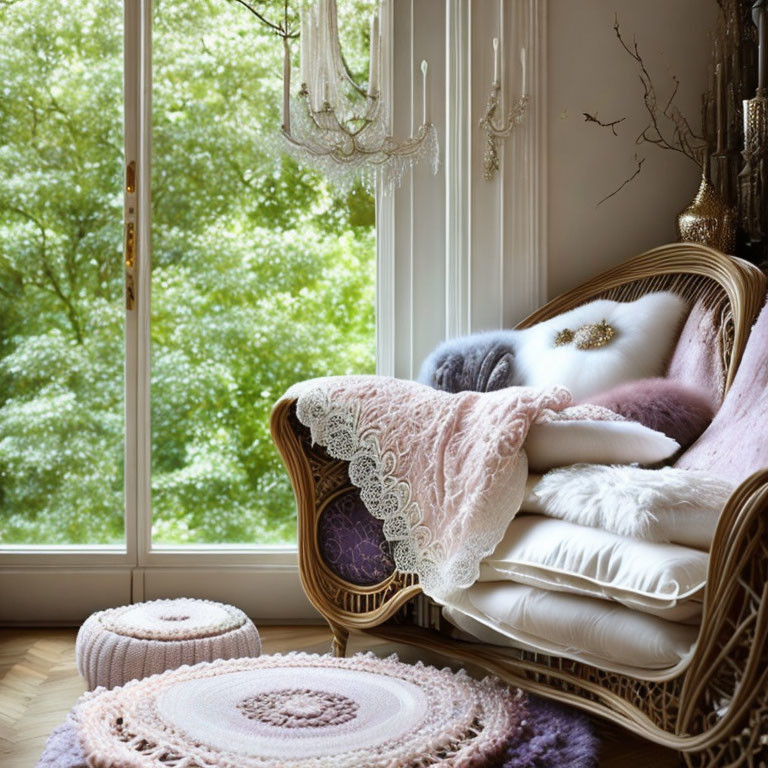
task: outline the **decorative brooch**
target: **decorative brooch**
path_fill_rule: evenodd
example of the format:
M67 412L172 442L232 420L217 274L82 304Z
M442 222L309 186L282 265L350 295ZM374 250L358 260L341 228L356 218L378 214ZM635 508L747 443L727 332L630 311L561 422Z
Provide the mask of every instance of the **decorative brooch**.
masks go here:
M567 328L557 333L555 340L555 346L559 347L573 343L580 350L596 349L604 346L610 342L615 336L615 329L604 319L599 323L591 323L583 325L574 331Z

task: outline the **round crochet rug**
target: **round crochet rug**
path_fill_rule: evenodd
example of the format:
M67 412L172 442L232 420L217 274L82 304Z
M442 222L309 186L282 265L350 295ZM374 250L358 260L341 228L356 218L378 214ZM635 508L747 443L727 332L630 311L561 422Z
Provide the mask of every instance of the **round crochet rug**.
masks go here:
M381 659L371 654L345 658L301 654L218 661L175 670L86 698L78 712L80 742L89 766L107 768L117 765L156 768L171 765L252 768L333 766L337 768L383 768L395 765L485 765L499 759L509 739L518 733L525 713L522 696L489 679L479 682L460 672L400 663L396 658Z
M75 711L69 727L55 731L39 766L88 766L92 768L168 768L182 765L186 768L310 768L380 768L396 766L536 766L542 768L591 765L596 751L594 738L578 716L560 723L552 712L545 713L550 733L537 733L526 719L539 713L527 710L525 696L489 679L479 682L460 672L400 663L394 656L384 660L369 654L344 659L303 654L220 661L177 669L118 688L86 694Z

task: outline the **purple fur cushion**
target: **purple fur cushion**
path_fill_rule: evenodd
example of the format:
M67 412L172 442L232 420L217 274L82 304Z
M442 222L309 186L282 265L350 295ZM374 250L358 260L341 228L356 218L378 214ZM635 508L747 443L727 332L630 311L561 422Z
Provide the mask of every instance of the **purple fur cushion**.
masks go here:
M605 407L629 419L673 438L684 448L689 446L704 432L714 416L711 399L706 394L678 381L661 378L651 378L638 380L622 384L610 390L588 398L585 402Z

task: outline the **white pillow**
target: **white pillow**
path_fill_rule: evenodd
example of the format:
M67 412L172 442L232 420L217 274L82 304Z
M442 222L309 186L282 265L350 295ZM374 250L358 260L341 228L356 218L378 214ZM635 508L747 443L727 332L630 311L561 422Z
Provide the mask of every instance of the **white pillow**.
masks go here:
M644 670L664 669L663 677L669 677L669 669L687 660L698 635L698 627L668 621L632 610L613 602L555 592L507 582L490 582L475 585L462 592L444 613L451 622L485 642L500 645L519 646L579 660L599 667L646 679L653 679L653 673Z
M519 516L510 524L504 537L492 555L481 562L479 582L511 581L551 590L614 600L630 608L674 621L688 622L700 617L709 557L706 553L674 544L650 543L539 515Z
M567 520L582 525L598 528L621 535L659 542L672 542L702 549L710 548L720 514L735 487L732 483L697 472L672 468L650 470L625 466L604 466L583 464L550 471L534 484L529 484L521 509Z
M569 389L577 401L611 388L623 382L662 375L674 342L678 336L687 307L685 301L673 292L650 293L633 302L619 302L608 300L596 300L514 334L515 362L521 385L536 387L562 385ZM592 349L579 349L573 342L557 347L554 342L559 333L567 329L574 331L587 324L600 324L604 319L616 332L604 346Z
M654 464L672 456L681 447L674 439L638 423L629 421L575 420L554 418L548 421L536 422L531 425L524 447L531 470L540 472L577 463L612 464Z

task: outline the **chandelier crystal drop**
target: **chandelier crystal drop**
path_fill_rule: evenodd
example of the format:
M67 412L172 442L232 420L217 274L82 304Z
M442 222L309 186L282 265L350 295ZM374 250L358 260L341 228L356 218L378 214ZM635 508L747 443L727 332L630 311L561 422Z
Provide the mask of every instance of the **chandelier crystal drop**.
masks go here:
M382 84L381 50L389 43L382 33L382 3L371 20L370 38L369 77L367 87L360 86L352 76L342 54L338 31L337 0L319 0L301 9L300 58L300 88L295 96L291 92L291 51L286 37L284 51L283 136L288 152L299 161L320 170L340 186L349 186L361 177L371 188L379 178L387 189L399 185L405 173L424 157L428 158L433 174L438 170L439 148L435 126L428 116L428 62L422 61L422 123L411 136L402 140L394 139L389 128L390 108L381 94L388 92L387 83Z

